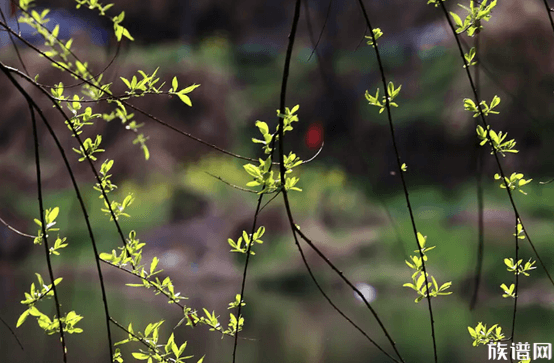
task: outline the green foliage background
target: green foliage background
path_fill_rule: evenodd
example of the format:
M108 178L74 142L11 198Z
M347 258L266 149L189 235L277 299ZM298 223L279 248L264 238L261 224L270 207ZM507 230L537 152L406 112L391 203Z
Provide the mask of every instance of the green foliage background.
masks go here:
M444 280L452 280L455 294L435 300L439 361L460 362L485 360L485 348L473 348L466 327L480 321L501 322L507 329L512 305L500 297L499 285L509 277L501 258L512 254L510 217L489 220L483 270L482 301L475 312L468 312L468 299L476 253L476 218L475 187L468 168L460 171L459 157L467 158L473 144L463 141L476 138L461 127L448 138L441 137L453 126L449 117L462 107L456 92L466 95L468 87L460 85L459 60L450 48L439 46L420 60L416 72L412 67L415 57L404 54L395 43L387 44L387 28L398 24L383 24L383 60L396 79L411 79L399 96L400 107L394 109L394 121L400 136L401 152L409 166L407 174L414 213L431 245L437 245L432 258L446 263L432 265L432 273ZM293 212L301 218L300 225L314 226L312 232L322 232L319 242L346 275L357 281L368 282L378 290L374 306L388 324L407 361L429 361L428 318L422 304L414 305L411 291L402 287L410 273L403 260L414 248L411 226L397 181L389 173L393 161L389 141L386 123L373 107L368 107L362 92L357 92L356 119L326 120L326 145L320 157L299 170L303 192L291 199ZM278 227L252 260L244 336L259 340L241 342L238 361L322 362L386 361L327 306L308 280L287 230ZM253 51L243 51L221 32L197 41L197 45L165 44L134 47L121 57L120 71L142 69L150 73L159 66L161 76L178 73L196 83L195 76L212 81L213 86L229 82L228 93L204 84L199 90L201 101L190 110L172 102L164 104L176 124L200 132L241 155L254 155L258 149L249 140L260 135L253 126L256 119L268 121L273 118L284 55L277 51L258 63ZM142 155L121 140L105 148L115 158L120 195L131 192L138 197L131 209L132 220L121 222L125 230L136 229L140 235L159 226L170 225L177 195L183 190L226 211L245 209L253 216L254 196L243 195L203 172L207 171L239 186L249 181L239 161L202 150L184 137L173 145L163 145L164 141L177 135L157 136L154 126L146 125L145 132L152 135L152 163L137 164ZM62 294L64 304L83 307L85 337L96 340L102 319L98 296L90 269L90 257L85 226L74 218L78 210L72 191L63 182L50 184L44 205L59 205L58 225L72 243L55 265L67 279L76 278L72 289ZM552 342L553 327L543 323L552 317L550 287L537 268L529 285L522 286L519 315L516 338L531 342ZM550 131L533 123L525 129L517 116L510 115L494 126L517 138L521 152L511 164L537 180L552 171L548 141ZM300 121L288 144L305 160L314 153L303 146L303 135L316 107L310 99L316 87L311 84L317 70L315 58L306 62L310 50L307 38L294 56L288 100L300 104ZM539 250L546 261L554 259L554 250L548 242L552 235L552 187L533 183L527 187L528 197L518 196L516 201ZM167 318L164 335L181 317L147 294L130 295L120 288L121 279L110 275L110 295L121 300L113 313L142 327L148 322ZM347 86L373 90L379 86L370 46L355 51L335 48L333 58L336 75ZM238 289L237 281L196 283L192 268L179 266L179 288L200 301L199 305L221 310ZM228 361L231 342L205 330L183 328L175 336L189 341L189 353L211 362ZM37 254L12 267L15 281L2 315L15 318L21 313L20 296L34 278L28 266L38 266L44 258ZM356 321L372 326L372 320L335 276L315 264L318 275ZM36 218L36 196L13 186L18 180L5 181L2 202L17 210L23 220ZM91 213L102 251L111 251L115 234L99 211L101 205L90 184L82 184ZM18 336L49 362L60 350L30 323L17 330ZM485 183L486 209L510 211L505 195L489 173ZM71 346L90 362L104 360L106 355L80 336L70 337ZM211 133L194 117L218 106L226 125L213 124ZM7 342L14 338L4 330L0 330L0 353L11 361L21 360L23 356ZM548 104L540 109L521 91L520 101L545 121L551 116ZM370 226L374 233L361 242L347 238ZM103 58L103 49L86 48L91 63ZM52 77L43 65L36 65L44 83ZM32 155L23 153L15 164L29 165ZM15 157L4 148L3 162L7 165ZM334 132L334 122L344 122L346 131ZM155 95L142 106L156 110ZM482 62L494 61L495 51L486 52ZM520 115L515 104L501 114ZM50 159L53 175L60 170L55 158ZM6 48L1 52L2 60L14 60ZM451 165L439 168L436 160L445 160ZM532 254L525 245L522 252L526 259ZM394 224L388 219L382 204L390 211ZM552 84L551 77L544 73L544 83ZM220 246L225 252L228 247L223 239ZM356 76L368 81L355 83ZM495 38L502 51L501 38ZM225 127L225 136L217 132Z

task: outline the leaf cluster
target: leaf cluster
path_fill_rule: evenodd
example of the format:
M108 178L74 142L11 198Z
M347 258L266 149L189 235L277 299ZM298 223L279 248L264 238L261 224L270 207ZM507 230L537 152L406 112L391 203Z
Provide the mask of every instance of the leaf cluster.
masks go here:
M365 36L365 38L369 39L367 42L367 44L373 46L371 47L375 47L375 45L378 45L376 41L383 35L383 33L380 28L376 28L372 30L373 34L373 38L370 34L370 36ZM375 43L374 45L374 40L372 39L375 39Z
M459 16L455 12L450 12L451 15L455 22L457 26L456 33L460 34L467 31L468 36L472 37L479 32L482 28L480 21L481 20L489 21L491 17L491 13L492 9L496 6L497 0L493 0L489 5L487 0L482 0L477 8L475 5L474 0L470 0L470 8L459 4L458 5L462 8L468 12L466 17L463 22Z
M491 342L496 342L500 341L506 337L502 333L502 328L496 324L487 329L487 325L479 322L476 328L468 327L468 331L474 340L473 342L473 346L477 346L481 344L485 345Z
M101 253L99 258L119 268L123 268L130 264L133 268L127 271L141 279L142 284L126 284L127 286L136 287L155 288L155 295L162 293L169 299L169 303L174 303L187 298L180 296L179 292L175 293L173 284L170 278L166 277L162 282L158 277L152 278L164 270L156 270L159 260L156 256L153 259L147 271L144 265L140 264L142 260L142 248L146 245L136 238L136 232L132 230L129 234L126 245L118 248L121 252L119 254L113 249L111 254L107 253Z
M263 186L262 190L257 194L269 193L273 193L280 190L283 186L280 179L280 175L276 180L274 177L274 173L271 169L272 162L271 155L273 149L274 137L276 141L280 137L277 135L279 126L277 125L275 133L271 135L267 123L257 120L256 125L265 140L251 139L255 143L263 144L264 153L270 155L265 159L259 159L259 165L247 164L243 166L246 172L254 179L245 185L250 187L259 186ZM286 177L292 172L294 168L302 164L302 160L295 155L292 151L287 155L284 156L285 178L284 190L290 190L301 191L301 189L295 186L300 179L296 177ZM293 131L292 122L298 122L298 117L295 113L299 108L299 104L290 109L286 106L285 114L280 113L277 109L277 116L284 118L283 127L283 134L287 131Z
M528 194L521 189L519 189L523 186L531 182L533 180L531 179L525 180L522 173L511 173L513 174L509 177L504 177L504 182L500 184L500 188L506 189L507 187L511 190L515 190L516 189L522 193L522 194L526 195ZM502 178L501 177L498 173L494 175L495 180L499 180Z
M417 235L418 242L420 249L413 251L417 253L420 252L421 256L410 256L412 262L405 261L410 268L416 270L416 272L412 274L412 283L406 283L402 286L408 287L416 291L419 295L415 300L416 303L420 302L423 298L427 297L427 294L432 297L436 297L440 295L449 295L453 292L445 292L452 284L452 282L446 282L439 287L435 278L431 275L432 282L428 282L427 278L429 277L428 273L424 273L423 268L423 261L427 261L427 257L426 253L437 246L426 247L426 241L427 237L418 232Z
M92 162L97 160L96 154L105 150L101 148L102 136L88 137L81 142L80 135L100 117L107 122L118 118L127 129L138 134L132 144L140 144L146 160L150 159L146 142L148 138L137 132L142 125L133 120L134 114L127 112L125 100L150 94L162 94L177 95L186 105L193 106L188 94L200 86L195 84L179 91L177 77L173 77L171 90L165 92L156 84L160 81L156 76L157 68L151 75L139 70L140 81L135 75L130 80L120 77L128 89L123 96L114 96L110 90L111 83L102 84L102 74L94 77L87 62L81 62L71 51L72 39L63 42L58 39L60 29L57 25L51 33L45 26L48 22L48 8L40 12L30 10L33 0L20 0L19 5L23 12L18 21L31 25L44 39L47 50L39 51L42 56L48 58L56 69L69 72L72 77L81 81L81 91L84 97L77 94L65 95L66 88L62 82L53 86L50 91L53 104L64 116L66 124L80 145L73 149L79 156L79 161L87 161L93 166ZM156 295L163 294L168 297L170 304L186 298L175 292L173 283L168 276L162 280L155 275L163 271L156 268L160 260L155 256L148 268L141 264L143 243L138 240L132 230L127 241L122 237L124 244L119 253L100 253L98 258L122 270L130 263L131 269L125 270L141 280L142 284L127 284L131 286L153 287ZM22 303L28 307L18 320L18 327L30 316L36 316L40 327L50 334L60 333L65 352L63 332L79 333L83 330L74 326L83 318L72 311L60 318L51 318L40 312L35 305L42 297L55 298L58 315L62 315L56 289L62 278L54 278L50 270L53 284L47 285L38 273L39 288L32 284ZM164 346L165 353L158 350L158 329L163 322L148 324L144 334L134 335L130 324L130 339L141 341L149 349L132 353L135 358L141 360L165 362L182 362L189 358L182 355L187 343L177 346L172 335ZM114 160L105 160L96 175L98 179L94 189L100 192L105 206L101 210L117 221L120 216L130 217L125 211L135 198L130 194L121 202L107 200L107 194L118 187L112 183L110 171ZM233 335L242 329L244 319L231 314L227 329L223 330L216 316L204 309L207 317L199 317L189 308L184 305L183 310L190 326L201 322L226 335ZM44 235L60 229L55 228L59 207L44 210L44 222L34 219L41 229L34 241L41 245ZM93 107L83 107L82 102L98 102L104 100L117 106L109 113L100 115L93 112ZM121 25L126 14L122 12L112 19L116 36L119 41L124 37L133 40L127 29ZM102 5L96 0L77 0L77 7L87 6L91 9L98 9L102 17L114 4ZM49 253L59 255L58 250L67 246L66 239L58 237L53 246L49 248ZM288 108L284 116L287 120L285 130L292 130L290 123L298 120ZM124 362L121 353L117 348L112 358L114 362ZM245 306L238 294L236 300L230 303L230 307ZM287 165L295 165L296 157L288 157ZM63 103L72 116L68 118L63 112ZM40 87L37 74L34 79L34 85ZM75 57L74 61L69 60L70 55ZM254 240L261 243L256 234ZM263 230L258 232L259 236L263 235Z
M474 61L474 59L476 55L476 48L474 47L472 47L468 53L464 53L464 59L466 60L467 66L466 65L462 66L465 68L469 66L472 66L477 64L477 61Z
M501 101L500 97L495 95L492 100L490 106L486 104L486 101L481 101L480 104L481 108L479 109L473 100L468 98L464 98L463 103L464 101L464 106L465 110L474 112L474 118L479 116L481 112L486 116L490 114L498 114L499 112L493 110Z
M162 320L155 323L149 323L143 332L139 331L135 332L132 327L132 323L129 324L127 330L128 334L128 338L115 343L116 346L132 342L142 342L148 349L138 349L138 351L132 352L132 356L138 360L145 360L149 363L156 362L181 363L185 363L185 360L193 357L192 355L188 356L182 356L188 343L185 342L179 346L175 343L174 333L172 333L165 344L158 344L159 340L159 328L165 322ZM119 347L114 354L114 362L122 363L123 361ZM202 363L204 358L203 356L197 363Z
M100 152L104 152L105 150L100 148L100 144L102 140L102 136L97 134L94 143L90 138L86 138L83 143L84 148L80 146L79 149L72 148L76 153L82 156L79 160L79 163L87 159L87 157L94 161L98 159L93 154Z
M246 230L242 232L242 237L238 238L237 242L234 242L230 237L228 240L229 245L233 248L229 252L239 252L245 254L251 245L255 242L262 245L263 241L259 238L265 233L265 226L260 226L257 232L255 232L253 236L247 234ZM255 252L250 248L250 254L255 256ZM245 245L243 246L242 244L244 239Z
M495 131L490 129L490 124L485 132L484 128L478 125L476 130L478 136L481 141L480 145L482 146L487 143L492 144L493 151L490 152L493 154L495 150L501 154L504 158L506 152L511 153L518 153L519 150L514 149L516 143L514 139L507 141L503 142L507 136L507 133L503 134L501 130L498 134Z
M59 208L57 207L45 210L45 224L46 222L45 230L48 238L48 232L59 231L59 228L52 228L56 224L55 220L59 213ZM49 248L49 254L59 255L59 250L68 246L66 242L66 237L62 238L58 235L55 241L54 245ZM42 224L39 219L34 219L34 221L40 228L37 233L37 237L34 238L34 244L41 245L43 239Z
M518 275L522 274L526 276L531 276L526 272L537 268L533 266L536 262L537 261L532 261L531 259L523 265L522 266L523 261L521 258L516 264L512 258L506 258L505 257L504 262L508 268L507 269L508 271L513 272Z
M25 292L24 294L26 299L21 301L21 304L28 306L27 310L22 313L18 319L16 326L17 327L21 326L25 321L29 315L36 317L39 325L49 336L60 332L60 323L63 324L63 331L71 334L76 333L80 333L84 330L74 327L83 317L77 314L73 311L68 312L65 317L59 319L54 316L52 319L38 309L35 304L44 298L49 299L54 297L54 291L51 284L46 285L40 273L35 273L37 277L38 283L40 290L35 287L35 283L31 283L30 291L29 293ZM54 280L54 285L57 285L64 279L60 277Z
M514 273L516 275L522 274L526 276L531 276L528 272L536 268L534 265L536 261L532 261L531 259L522 266L523 261L521 258L516 264L513 258L505 258L504 261L505 265L508 267L507 270ZM515 299L517 297L516 290L516 285L512 283L509 288L506 284L501 284L500 287L504 293L502 296L504 298L510 297ZM517 237L521 239L521 236Z
M376 96L372 96L366 89L365 96L368 101L370 105L374 105L375 106L380 107L379 113L381 113L385 110L387 101L387 97L383 95L382 101L379 100L379 88L377 88ZM389 95L388 99L389 105L394 107L398 107L398 104L393 101L399 93L401 89L401 85L395 89L393 82L389 82L387 90Z
M436 7L438 7L442 1L443 2L447 0L428 0L427 5L432 4Z

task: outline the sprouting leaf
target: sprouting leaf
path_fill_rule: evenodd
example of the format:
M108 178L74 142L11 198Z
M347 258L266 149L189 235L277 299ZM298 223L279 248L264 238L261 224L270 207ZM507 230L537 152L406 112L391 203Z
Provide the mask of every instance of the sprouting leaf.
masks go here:
M192 107L192 103L190 98L186 95L183 93L177 93L177 95L181 100L184 103L191 107Z
M176 76L175 76L172 81L172 89L173 91L177 91L178 87L178 81Z
M463 24L460 17L455 13L451 12L450 13L455 22L458 27L462 27L463 25Z
M255 124L259 129L262 135L265 135L269 133L269 129L267 123L266 123L262 121L256 121L256 124Z

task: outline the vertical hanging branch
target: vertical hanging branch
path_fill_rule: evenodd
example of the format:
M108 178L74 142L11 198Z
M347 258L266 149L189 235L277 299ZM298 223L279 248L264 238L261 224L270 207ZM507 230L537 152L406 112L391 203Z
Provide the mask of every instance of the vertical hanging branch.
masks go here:
M398 361L391 356L377 344L364 332L342 312L338 309L321 288L308 265L301 247L298 241L297 234L335 271L364 302L375 318L380 326L401 362L404 362L394 342L375 311L369 304L363 295L329 260L299 229L293 219L288 198L286 178L287 169L285 166L286 162L284 154L284 147L285 117L292 116L293 110L289 116L289 110L285 107L286 95L286 90L292 54L300 10L300 0L297 0L286 54L280 96L280 113L286 109L286 114L280 115L278 129L280 176L284 202L287 214L295 242L310 276L323 296L333 307L336 310L355 327L371 342L381 351L391 359L396 362ZM390 93L397 92L393 88Z
M13 72L19 75L34 85L50 99L58 109L64 117L68 120L67 116L63 112L60 107L55 101L50 94L41 87L35 84L29 77L14 69L7 67L0 63L0 68L8 77L19 91L24 95L31 107L37 110L60 152L67 168L83 212L89 233L94 247L96 247L91 225L84 204L81 194L65 153L56 135L38 106L25 90L18 85L9 72ZM106 317L106 324L108 339L110 354L112 350L112 345L111 334L109 324L109 314L107 304L107 299L105 294L104 283L101 272L99 270L101 287L103 294L103 298ZM18 325L22 324L28 314L29 310L21 315L18 321ZM54 280L53 290L61 278ZM44 221L41 221L41 228L44 228L45 224ZM63 333L64 328L60 322L60 329ZM69 312L73 317L78 316L73 312ZM60 319L65 319L66 325L68 322L67 317ZM46 238L46 234L43 230L42 235ZM57 296L54 289L53 291L55 297ZM53 274L50 270L51 278ZM71 332L76 332L73 328ZM32 115L34 121L34 112ZM41 199L38 200L40 205ZM45 238L45 245L47 243ZM60 316L58 311L58 317ZM66 350L64 346L64 351Z
M413 260L414 264L412 266L417 269L415 276L419 273L422 275L413 283L413 288L421 294L419 298L426 297L429 314L433 347L434 362L438 361L436 338L430 288L432 284L428 279L427 268L425 262L427 258L424 254L424 238L417 229L414 216L404 175L407 167L405 163L402 163L396 140L395 131L392 119L391 106L397 107L396 103L392 102L393 98L399 93L401 86L395 89L393 83L387 83L383 66L378 47L377 39L383 34L379 28L373 28L371 24L364 5L362 1L358 0L363 15L367 26L370 32L368 44L372 46L375 50L383 87L385 93L384 102L379 101L379 89L374 97L366 91L366 97L370 104L380 107L379 114L386 109L398 170L401 180L408 210L409 212L413 231L415 238L419 258L415 257L417 261ZM433 282L436 287L435 293L438 294L440 289L449 287L450 285L444 285L439 288L433 278ZM411 287L410 283L403 286Z
M474 309L477 301L482 271L484 248L484 229L483 212L484 208L483 201L483 188L482 184L483 168L483 154L479 145L475 142L476 175L477 189L478 219L478 235L477 258L477 262L474 280L474 289L470 303L470 310ZM465 59L469 61L468 66L475 65L474 70L475 74L476 90L477 99L480 99L480 65L478 60L480 53L480 19L477 22L478 29L475 33L474 47L470 50L468 58Z
M458 34L465 33L471 37L477 35L482 27L481 20L489 21L492 9L496 6L497 0L492 0L489 4L487 0L483 0L475 7L474 0L470 0L470 7L459 5L469 13L463 21L456 13L449 12L456 25L456 30L443 3L444 0L428 0L436 6L440 6L454 35L475 100L464 98L464 108L474 113L473 117L480 117L484 127L478 125L476 130L482 146L488 143L490 145L500 173L495 174L494 178L501 181L500 187L506 189L515 215L515 252L516 260L515 264L516 284L509 288L504 283L501 287L505 292L504 297L514 297L514 305L512 321L512 332L509 340L513 342L517 305L517 300L519 253L518 232L524 232L537 258L543 267L553 286L554 282L530 239L522 222L511 192L516 189L525 194L520 188L531 181L523 179L523 173L513 173L509 178L505 176L498 154L504 157L506 152L515 153L519 151L514 149L515 140L504 141L506 134L492 130L485 117L499 112L493 110L500 102L500 98L496 95L488 106L485 101L480 101L476 84L468 67L475 64L475 48L472 48L468 54L464 54ZM476 328L467 327L474 341L473 345L486 344L492 341L496 342L504 339L501 329L496 324L487 331L486 325L479 323ZM528 267L533 267L531 263Z
M38 138L37 128L34 109L29 99L27 99L31 115L35 154L35 158L37 181L37 185L39 208L41 226L46 259L53 293L54 294L55 308L57 315L56 319L59 325L59 330L63 359L64 363L67 362L67 350L61 313L61 304L59 300L59 295L56 286L56 282L54 276L48 245L47 226L45 215L45 211L43 202L42 189L40 158Z
M554 33L554 21L551 13L554 12L554 9L549 6L547 0L543 0L543 3L545 6L546 11L548 15L549 21L553 31Z
M282 80L281 84L280 103L279 113L285 111L286 91L290 66L290 62L297 26L300 14L301 0L296 0L295 8L291 30L289 37L289 42L286 55ZM286 170L285 165L283 145L284 131L284 117L279 117L278 122L279 156L279 160L281 187L285 201L285 203L291 226L294 226L290 212L290 208L287 197L285 185L285 174ZM243 299L246 274L250 253L251 243L248 247L241 290L241 299ZM258 199L256 213L253 224L252 233L253 235L255 229L256 217L259 211L263 194ZM233 351L233 363L236 361L236 352L238 340L238 329L235 336L235 341ZM275 137L271 141L272 146L269 160L271 160L275 149ZM239 320L242 305L238 304L238 312ZM273 165L269 164L269 171Z
M236 301L230 304L230 308L238 307L238 318L231 314L231 334L235 336L235 341L233 351L233 361L235 361L239 333L241 329L243 319L241 315L248 265L250 254L255 254L251 249L253 242L263 243L259 238L263 232L263 226L255 234L256 219L259 212L263 194L283 192L286 209L294 239L309 274L316 286L332 307L381 351L394 362L400 362L385 351L335 305L319 285L308 264L298 241L297 232L308 244L341 278L362 299L377 321L402 362L404 362L397 349L392 339L374 310L363 295L328 259L299 229L294 223L288 199L288 190L302 191L294 185L299 181L297 177L287 177L294 167L309 162L319 154L323 145L313 158L302 162L292 151L288 156L284 156L283 141L285 132L293 129L291 123L298 120L298 116L294 114L299 108L298 104L291 109L283 106L286 100L286 89L292 53L299 15L299 3L297 3L292 29L289 38L289 45L287 49L281 94L281 106L285 110L278 110L279 121L276 132L271 134L266 123L262 121L257 121L256 125L260 131L264 140L252 139L254 143L264 144L263 151L270 156L265 160L259 159L260 165L247 164L243 166L245 170L254 180L247 183L246 186L254 187L262 185L263 189L259 192L258 204L254 218L253 226L250 235L244 231L237 241L230 239L228 241L232 248L232 252L247 253L242 280L241 293L237 294ZM271 162L275 149L276 139L280 139L280 163ZM281 166L279 179L275 180L271 169L274 163ZM247 247L242 247L244 241Z
M45 211L43 198L39 147L36 121L35 116L35 109L40 110L30 97L15 80L8 69L2 64L0 64L0 69L25 98L29 107L32 123L35 157L35 161L37 180L37 194L39 207L41 232L42 236L41 241L44 245L48 271L52 283L48 287L48 289L44 289L44 283L40 286L41 292L44 291L47 295L51 291L45 291L51 289L54 297L55 304L55 308L57 315L52 322L46 315L44 315L36 309L32 310L38 317L47 319L50 324L49 329L55 331L59 329L60 338L62 351L63 361L67 363L67 350L62 319L61 312L61 304L59 300L59 295L56 286L62 279L55 279L50 257L50 253L48 245L48 239L47 230L50 224L51 220L55 219L55 215L57 215L57 211L54 211L50 217L51 210L47 210L47 215L45 215ZM27 309L27 315L23 315L23 320L32 312ZM43 279L39 276L39 284ZM22 321L21 316L19 321Z

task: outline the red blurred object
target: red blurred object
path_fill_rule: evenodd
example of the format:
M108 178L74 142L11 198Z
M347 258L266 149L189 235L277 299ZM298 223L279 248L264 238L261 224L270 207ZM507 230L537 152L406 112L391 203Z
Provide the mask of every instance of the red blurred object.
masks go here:
M311 149L319 149L323 143L324 137L324 130L322 124L319 122L314 122L309 126L307 131L305 135L305 142L307 147Z
M11 0L10 3L10 17L14 17L16 14L17 9L18 9L16 1L18 0Z
M191 314L187 314L189 319L190 319L193 326L194 328L196 325L196 323L195 323L193 318Z

